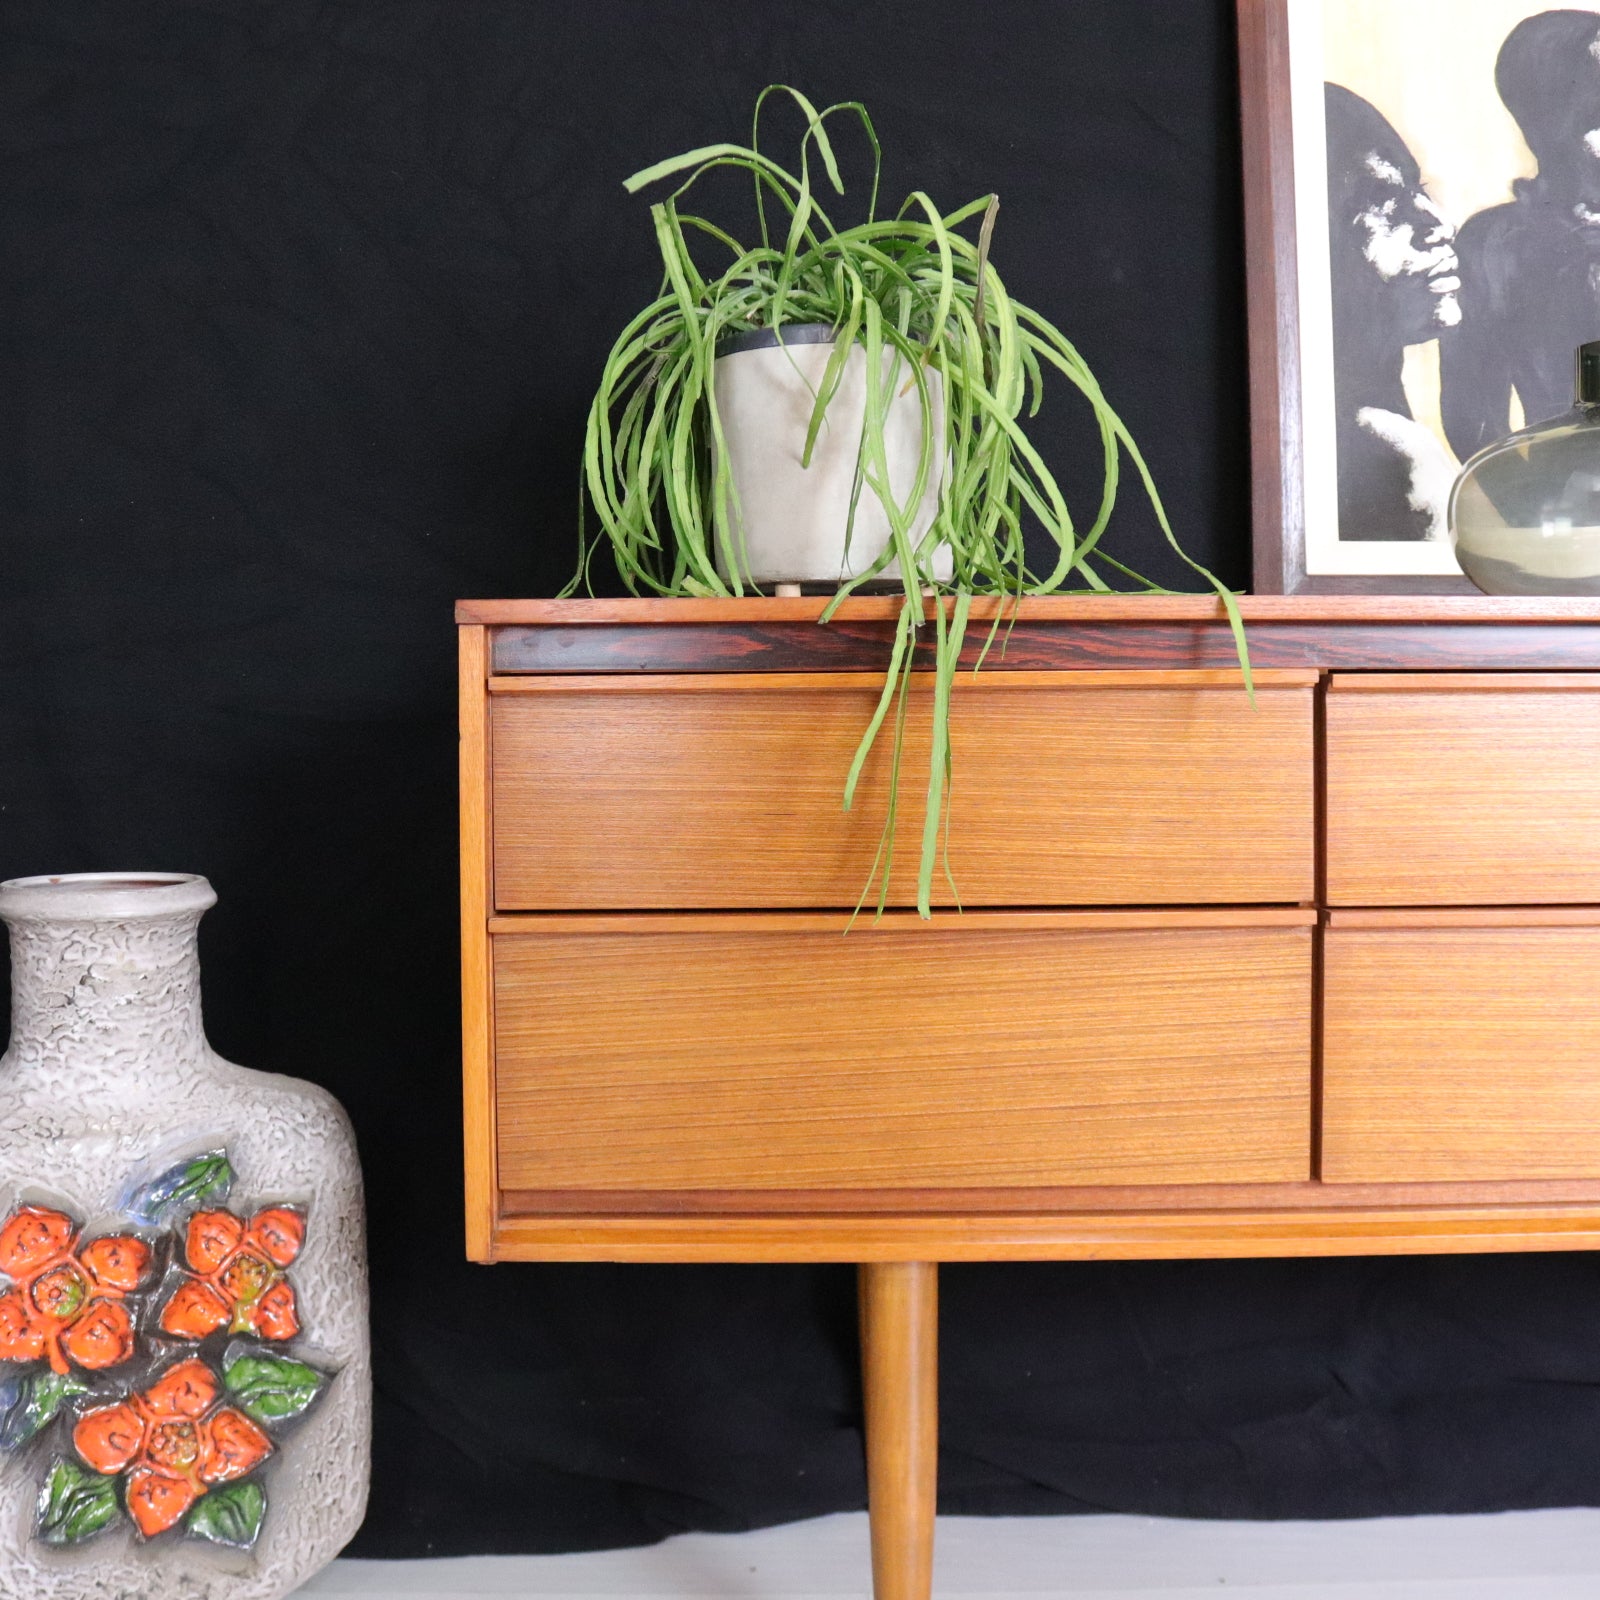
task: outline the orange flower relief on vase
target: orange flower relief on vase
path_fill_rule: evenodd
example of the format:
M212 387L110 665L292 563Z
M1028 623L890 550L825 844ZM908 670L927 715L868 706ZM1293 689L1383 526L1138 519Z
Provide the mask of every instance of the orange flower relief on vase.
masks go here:
M189 1221L185 1239L186 1276L162 1309L159 1327L170 1336L198 1340L224 1327L231 1333L251 1333L274 1342L291 1340L300 1329L294 1291L284 1271L301 1251L305 1227L303 1215L293 1208L278 1206L260 1210L247 1221L226 1210L197 1212Z
M133 1321L123 1298L138 1289L151 1264L151 1248L139 1237L116 1235L79 1242L77 1224L63 1212L26 1205L12 1213L0 1230L0 1270L12 1283L0 1296L0 1361L33 1361L45 1357L56 1374L67 1375L70 1363L91 1371L109 1368L129 1359L136 1349Z
M191 1357L168 1369L151 1387L120 1402L84 1412L73 1430L73 1445L90 1469L108 1476L126 1473L123 1492L128 1512L144 1537L150 1538L173 1527L203 1495L219 1485L245 1476L271 1454L274 1447L263 1430L236 1408L219 1404L220 1383L205 1362Z

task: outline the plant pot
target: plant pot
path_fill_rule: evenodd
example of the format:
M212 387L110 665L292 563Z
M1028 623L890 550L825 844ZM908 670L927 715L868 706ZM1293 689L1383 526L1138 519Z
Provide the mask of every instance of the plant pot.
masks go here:
M227 1064L210 1049L202 1028L196 930L215 895L204 878L172 874L93 874L0 883L0 915L11 927L13 1030L0 1078L0 1592L42 1600L280 1599L332 1560L360 1525L368 1488L371 1394L362 1190L353 1136L340 1106L320 1087Z
M730 550L720 538L715 555L720 576L766 586L781 583L835 584L869 570L890 540L890 523L877 495L862 487L852 529L849 518L866 404L866 350L858 344L851 350L807 465L801 464L815 396L835 345L831 326L785 325L780 346L776 330L760 330L730 339L714 365L713 387L734 491L727 502L728 527L737 531ZM910 497L922 444L922 411L918 393L902 358L883 430L891 488L902 505ZM913 546L924 536L936 515L943 463L937 463L915 510L911 531ZM943 383L938 371L927 371L934 438L943 438ZM935 552L934 576L948 580L953 566L947 545ZM891 560L879 577L899 580L899 563ZM883 354L886 372L896 355L888 349Z

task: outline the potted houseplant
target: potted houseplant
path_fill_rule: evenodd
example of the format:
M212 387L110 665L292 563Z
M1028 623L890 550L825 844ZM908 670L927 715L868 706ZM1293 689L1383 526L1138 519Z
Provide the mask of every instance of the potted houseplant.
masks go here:
M992 597L991 644L1013 599L1070 588L1105 591L1118 579L1157 591L1101 548L1126 456L1174 549L1224 600L1248 685L1246 645L1234 595L1179 547L1142 455L1075 348L1043 315L1010 299L989 255L999 202L991 194L946 213L918 190L891 217L878 211L880 148L869 114L855 101L818 109L797 89L772 85L757 98L749 145L713 144L652 165L625 180L629 193L679 180L649 208L665 272L660 292L623 330L606 361L586 425L584 480L601 532L583 539L575 590L605 546L630 592L677 596L740 595L810 581L836 590L820 620L865 584L890 580L905 593L883 686L843 788L848 810L865 760L887 720L894 736L894 774L875 875L879 910L886 904L907 696L918 631L931 624L934 662L933 742L924 799L917 905L928 916L950 763L948 703L974 597ZM1103 485L1094 519L1081 529L1021 421L1038 410L1046 374L1059 376L1085 400L1102 445ZM818 200L819 180L845 193L828 125L840 116L855 120L873 151L873 180L864 221L837 224ZM707 173L725 167L746 173L754 185L756 238L750 244L678 203ZM761 111L772 95L787 96L805 119L793 171L760 150ZM1024 528L1031 519L1054 543L1049 567L1035 571L1024 552Z

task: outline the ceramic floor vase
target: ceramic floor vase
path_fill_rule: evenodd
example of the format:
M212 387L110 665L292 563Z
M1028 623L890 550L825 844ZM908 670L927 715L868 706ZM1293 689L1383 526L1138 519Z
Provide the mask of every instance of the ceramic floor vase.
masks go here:
M279 1600L332 1560L354 1533L364 1513L369 1470L371 1390L362 1186L352 1133L339 1104L317 1086L225 1063L208 1046L202 1026L196 931L215 895L203 877L162 874L95 874L0 883L0 915L10 927L13 995L11 1046L0 1062L0 1598L22 1600Z

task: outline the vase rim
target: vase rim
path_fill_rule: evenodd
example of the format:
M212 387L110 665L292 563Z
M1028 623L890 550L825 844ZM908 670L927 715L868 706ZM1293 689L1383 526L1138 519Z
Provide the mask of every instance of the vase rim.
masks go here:
M202 912L214 904L217 896L206 878L197 874L150 871L126 871L40 875L0 881L0 918L9 921L95 921L118 922L169 917Z

